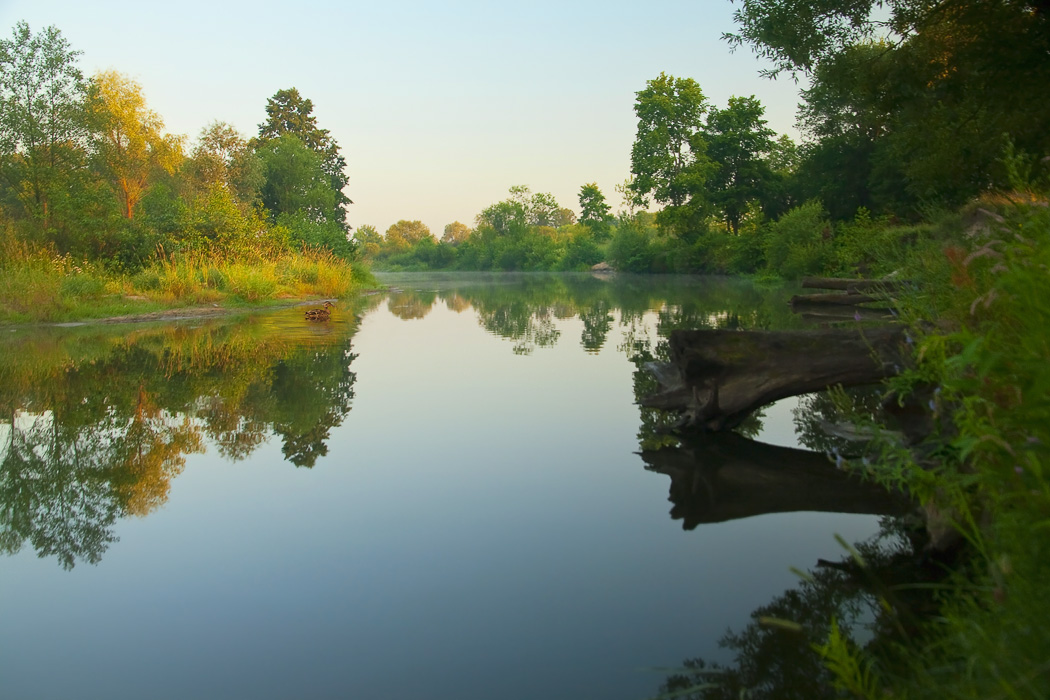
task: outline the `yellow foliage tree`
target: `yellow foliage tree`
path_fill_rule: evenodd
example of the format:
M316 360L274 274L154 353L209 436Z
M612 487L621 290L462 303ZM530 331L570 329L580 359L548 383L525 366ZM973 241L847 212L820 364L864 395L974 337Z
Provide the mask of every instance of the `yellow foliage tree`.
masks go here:
M388 248L395 250L405 250L417 244L425 238L432 238L431 232L427 226L420 221L400 220L388 228L385 235L385 241Z
M204 448L199 429L186 418L178 423L158 409L141 386L135 414L122 443L123 461L121 465L122 478L117 481L117 491L128 514L145 516L167 501L171 479L184 469L186 453L203 453Z
M464 224L458 221L455 221L446 225L444 229L444 234L441 241L448 244L457 245L468 239L472 233L472 230Z
M94 76L89 87L88 106L96 136L96 149L117 190L125 218L132 220L136 206L147 189L151 178L158 168L172 174L183 159L183 137L163 133L163 121L158 114L147 108L141 86L131 78L116 71L103 71Z

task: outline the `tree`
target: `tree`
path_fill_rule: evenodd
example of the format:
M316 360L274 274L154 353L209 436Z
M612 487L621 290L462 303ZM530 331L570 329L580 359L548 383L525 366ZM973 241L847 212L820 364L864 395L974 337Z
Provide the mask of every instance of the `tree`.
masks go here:
M374 258L379 252L383 243L383 238L373 225L361 225L356 230L353 237L362 252L362 255L367 258Z
M261 193L263 204L275 220L282 215L302 214L316 222L328 221L337 201L336 193L329 188L328 179L323 171L321 158L305 146L299 138L291 134L285 134L267 142L255 151L262 161L265 180Z
M881 203L881 208L905 213L924 200L956 204L990 186L1008 185L1001 159L1003 134L1009 134L1016 147L1033 154L1050 152L1050 93L1044 88L1050 81L1050 4L1042 0L1006 0L1000 2L889 0L885 2L838 0L760 0L744 2L734 15L741 32L725 36L733 46L750 44L756 53L775 64L767 73L789 72L813 78L802 120L818 143L811 151L825 167L837 164L842 169L829 174L829 186L837 176L861 180L851 194L856 201ZM856 174L858 165L865 170L861 179Z
M708 161L704 152L705 144L700 135L707 103L699 85L691 78L676 78L662 73L655 79L649 80L645 89L636 93L635 113L638 119L636 138L631 155L632 173L636 176L631 188L641 196L652 194L656 201L671 207L681 207L695 193L705 178Z
M385 235L386 247L396 250L406 250L429 238L433 241L433 237L429 228L420 221L400 220L388 228Z
M730 97L726 109L712 108L708 114L704 137L707 143L707 156L716 164L708 183L713 203L721 209L724 220L734 234L738 232L741 219L748 211L748 203L753 200L769 199L766 186L773 179L773 174L765 158L773 149L774 130L768 128L764 119L764 108L755 97L735 97Z
M472 233L472 230L464 224L458 221L445 225L441 242L446 244L457 245L468 239Z
M214 185L221 186L232 194L238 201L251 206L261 201L261 189L265 182L262 160L249 148L247 140L228 123L215 121L202 130L191 156L190 170L195 180L204 186Z
M320 160L320 171L324 174L327 185L333 194L331 210L325 213L325 219L338 223L348 231L346 220L346 205L353 203L343 191L350 180L345 172L346 162L337 143L326 129L319 128L313 113L313 104L311 100L302 98L297 89L291 88L286 90L280 90L268 100L266 106L267 120L259 125L259 137L251 144L257 148L288 135L296 136L303 146L318 156Z
M72 50L57 28L51 26L34 36L26 22L18 22L9 40L0 40L0 170L5 188L11 191L30 217L40 222L45 230L51 225L53 200L67 190L70 171L81 162L87 133L83 115L85 85L76 61L81 52Z
M140 85L129 77L114 71L102 71L92 78L88 91L88 107L94 129L95 147L103 168L114 185L126 219L133 219L136 207L149 185L151 178L158 169L172 173L183 159L182 138L163 133L163 122L159 115L148 108Z
M581 210L579 221L589 227L597 240L605 240L608 236L613 218L610 212L610 207L606 201L604 196L596 183L589 183L582 185L579 194L579 202Z

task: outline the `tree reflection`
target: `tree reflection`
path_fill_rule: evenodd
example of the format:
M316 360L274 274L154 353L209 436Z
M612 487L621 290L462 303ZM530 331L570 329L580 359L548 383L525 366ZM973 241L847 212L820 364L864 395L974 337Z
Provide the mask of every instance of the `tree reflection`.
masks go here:
M422 283L440 289L426 292L397 289L388 298L388 309L399 318L410 320L424 317L433 307L435 298L441 298L447 308L458 313L473 307L484 330L511 341L514 354L530 355L536 350L555 346L563 334L556 321L577 318L583 323L579 344L587 352L596 353L604 347L617 324L627 334L632 327L637 335L646 315L655 317L656 336L663 338L678 328L748 328L787 327L801 323L784 303L782 290L759 288L747 281L723 278L630 276L598 277L587 274L506 273L497 277L428 275ZM655 356L661 354L657 342L648 348Z
M115 538L114 527L120 517L147 515L167 501L171 480L184 470L187 455L202 452L209 440L224 458L245 459L272 435L280 437L285 458L297 466L312 467L327 451L328 436L350 411L355 380L349 341L357 326L352 313L320 330L303 325L300 309L239 321L109 330L101 326L64 330L51 329L4 339L0 348L0 470L0 551L11 554L28 544L42 557L55 557L67 570L78 562L97 563Z
M884 519L882 533L869 541L854 545L856 556L848 556L839 562L819 561L817 567L802 576L798 585L751 612L749 624L741 631L725 633L718 645L736 655L731 664L712 663L700 657L685 661L682 669L670 675L660 688L660 697L682 697L697 700L735 700L739 698L799 700L841 697L816 648L828 641L832 619L848 636L850 646L871 651L891 649L914 631L913 620L935 608L930 586L944 576L943 568L918 560L915 533L904 528L900 519ZM892 652L880 656L892 659Z

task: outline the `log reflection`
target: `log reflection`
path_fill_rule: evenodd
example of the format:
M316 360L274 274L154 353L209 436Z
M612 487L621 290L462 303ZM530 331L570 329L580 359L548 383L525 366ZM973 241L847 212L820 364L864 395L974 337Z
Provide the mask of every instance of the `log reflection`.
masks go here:
M721 522L764 514L806 511L886 515L903 513L909 508L905 498L838 469L823 454L757 442L732 433L712 433L693 438L679 447L645 451L641 453L647 469L670 477L669 500L674 504L670 512L672 519L683 520L683 529L690 530L700 524Z

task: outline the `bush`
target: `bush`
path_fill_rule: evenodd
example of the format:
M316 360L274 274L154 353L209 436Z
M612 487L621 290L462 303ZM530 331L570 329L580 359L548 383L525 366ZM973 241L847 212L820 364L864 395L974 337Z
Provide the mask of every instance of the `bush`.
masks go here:
M791 210L768 228L764 246L767 266L771 270L789 279L822 272L829 257L832 228L827 215L819 201L813 200Z

